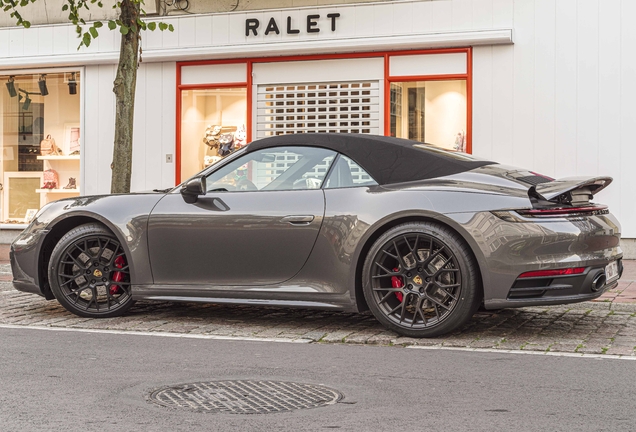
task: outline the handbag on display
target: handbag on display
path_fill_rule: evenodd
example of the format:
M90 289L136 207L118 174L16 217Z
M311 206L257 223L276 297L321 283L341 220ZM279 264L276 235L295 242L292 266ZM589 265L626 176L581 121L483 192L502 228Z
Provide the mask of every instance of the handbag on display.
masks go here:
M41 189L57 189L59 184L59 177L57 171L49 169L43 172L43 178L44 184Z
M49 133L44 140L42 140L40 144L40 151L41 155L62 155L62 153L58 146L56 145L55 140Z

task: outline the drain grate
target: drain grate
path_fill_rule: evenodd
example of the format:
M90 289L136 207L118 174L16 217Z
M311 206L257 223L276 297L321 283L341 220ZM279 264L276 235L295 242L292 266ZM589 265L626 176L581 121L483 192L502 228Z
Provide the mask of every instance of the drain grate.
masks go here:
M241 414L263 414L313 408L336 404L343 396L338 391L319 385L289 382L271 381L228 380L220 381L199 382L163 387L152 391L150 395L150 401L165 407L189 409L194 411L216 413Z

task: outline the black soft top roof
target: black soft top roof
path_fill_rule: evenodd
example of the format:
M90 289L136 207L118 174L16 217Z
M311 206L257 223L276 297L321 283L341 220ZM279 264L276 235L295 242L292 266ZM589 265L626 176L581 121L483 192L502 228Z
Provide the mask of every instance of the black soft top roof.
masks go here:
M247 152L279 146L311 146L331 149L347 156L364 168L380 185L391 184L428 179L446 176L471 170L482 166L497 163L490 161L480 160L469 155L447 151L434 146L404 139L373 135L343 133L339 134L319 133L310 134L291 134L269 137L252 142L248 147Z

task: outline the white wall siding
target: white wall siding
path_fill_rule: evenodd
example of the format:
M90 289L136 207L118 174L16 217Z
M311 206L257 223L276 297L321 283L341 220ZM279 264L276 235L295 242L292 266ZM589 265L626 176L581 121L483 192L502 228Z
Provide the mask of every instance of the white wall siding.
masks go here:
M83 159L83 167L84 175L81 182L82 194L87 195L110 193L111 165L112 159L114 132L115 104L112 91L116 70L115 65L103 65L101 66L89 66L85 68L84 87L85 91L84 116L84 130L82 135L84 152Z
M174 186L175 177L176 105L176 64L172 62L143 64L139 71L137 87L135 114L133 158L133 170L131 191L141 191L165 188ZM168 154L172 155L172 163L165 162Z
M626 237L636 237L636 202L634 198L636 185L636 170L634 165L636 161L636 143L634 131L634 125L636 121L636 72L636 57L633 50L636 45L636 27L633 22L636 15L636 2L629 0L621 0L621 18L620 22L621 38L620 42L621 50L620 62L621 80L621 96L614 101L621 106L620 113L620 151L616 156L615 163L616 168L620 168L620 195L621 203L620 212L622 223L625 228L624 233Z
M607 204L622 223L624 237L636 238L636 202L633 198L633 190L636 185L636 146L632 127L636 122L636 57L632 54L636 42L636 28L631 21L636 14L636 2L628 0L493 0L493 23L498 20L497 15L504 14L504 22L513 16L514 46L475 47L474 51L473 148L475 154L508 164L526 167L555 177L611 175L616 181L596 199ZM488 22L483 15L479 21Z
M223 58L247 56L337 52L344 49L348 51L382 49L442 47L490 43L510 43L513 18L510 0L468 0L422 1L413 0L355 4L340 6L299 7L286 9L172 17L162 17L161 20L174 25L175 32L146 32L141 36L145 60L159 62L178 59ZM99 38L88 48L77 49L79 43L72 25L47 25L28 28L0 28L0 69L18 66L75 64L82 65L116 62L119 52L119 34L102 28ZM306 33L306 18L308 14L320 14L319 33ZM245 36L245 22L246 18L256 18L261 21L257 36ZM270 33L267 37L264 32L271 17L276 19L281 34ZM294 27L302 30L296 35L286 35L286 16L292 16ZM325 15L339 12L336 31L331 32L331 21Z
M132 191L140 191L174 186L175 167L174 162L175 149L176 95L176 63L166 63L142 64L138 72L133 148ZM113 85L117 69L114 65L86 66L84 89L86 90L84 123L85 127L83 148L84 148L82 191L85 195L110 193L111 167L113 151L115 107ZM166 154L173 154L173 163L166 163Z

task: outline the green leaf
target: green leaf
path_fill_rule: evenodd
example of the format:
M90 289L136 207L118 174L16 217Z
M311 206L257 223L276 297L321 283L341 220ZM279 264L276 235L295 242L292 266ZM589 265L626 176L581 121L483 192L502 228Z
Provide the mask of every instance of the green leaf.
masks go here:
M114 30L117 26L116 22L112 20L111 19L108 23L108 26L110 30Z
M168 25L162 22L161 22L157 25L159 25L159 29L162 31L166 30L168 27Z
M83 36L83 41L82 41L86 47L89 47L91 42L91 36L87 31Z
M68 6L69 8L68 4L64 4L62 7L62 11L64 11L68 10Z
M30 28L31 24L29 21L23 21L22 24L24 27L25 28Z
M147 28L152 31L154 31L155 30L157 26L156 22L150 22L147 24Z
M130 28L127 26L122 24L120 28L120 31L122 35L127 35L129 32Z
M96 21L93 25L93 27L98 28L99 28L103 27L103 23L100 21Z
M90 27L89 31L90 33L93 38L97 38L98 36L98 32L95 27Z
M175 31L174 30L174 26L171 24L168 25L168 30L171 32Z

